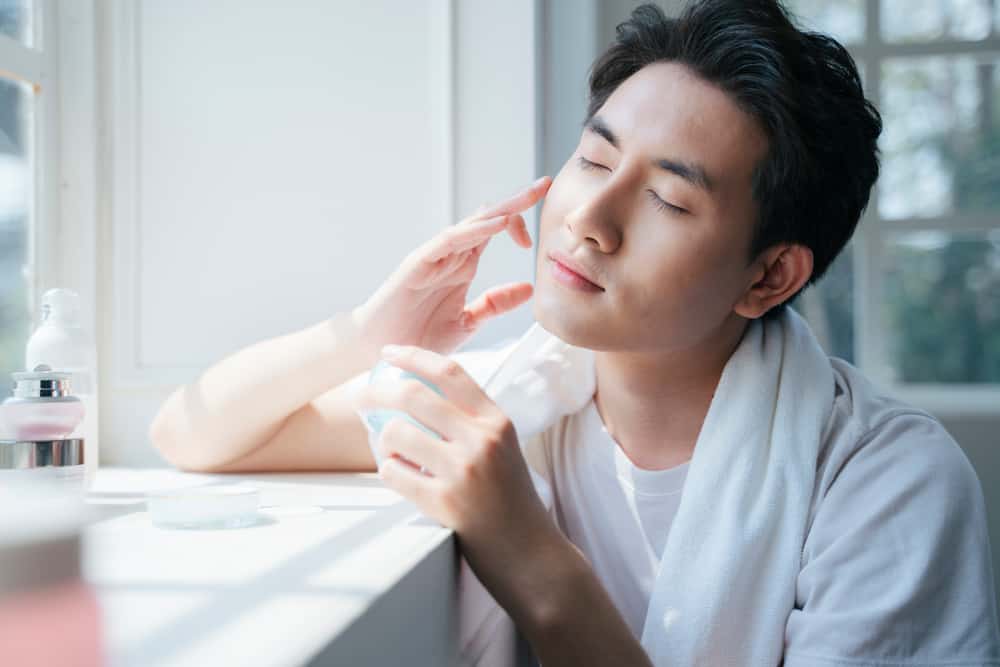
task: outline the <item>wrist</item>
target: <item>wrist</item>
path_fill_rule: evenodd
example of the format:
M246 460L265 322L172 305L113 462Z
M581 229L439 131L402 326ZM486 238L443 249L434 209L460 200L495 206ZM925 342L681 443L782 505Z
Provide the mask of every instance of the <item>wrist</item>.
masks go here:
M548 636L555 632L567 607L572 604L573 591L585 571L586 563L582 555L550 519L530 548L523 551L517 567L507 571L514 573L513 586L510 597L503 605L531 643Z
M347 315L350 331L358 351L363 357L368 366L374 365L380 359L381 346L385 343L376 332L371 323L370 305L366 302L353 308Z
M324 350L323 358L325 361L326 377L332 380L334 385L338 384L363 371L372 367L378 360L379 350L369 344L354 310L347 312L339 312L316 327L322 338Z
M584 584L587 564L582 554L557 528L558 537L551 542L551 553L539 559L537 566L538 580L543 585L536 590L539 594L533 602L529 624L525 631L532 638L546 638L558 633L568 609L574 604L576 592L580 586Z

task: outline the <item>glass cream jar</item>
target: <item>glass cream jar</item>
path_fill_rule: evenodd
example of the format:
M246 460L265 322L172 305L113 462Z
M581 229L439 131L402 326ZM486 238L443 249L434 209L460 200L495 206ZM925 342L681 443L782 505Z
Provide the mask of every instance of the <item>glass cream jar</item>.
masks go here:
M14 373L14 395L0 404L0 479L10 482L21 480L55 483L64 490L74 493L84 493L91 478L86 464L84 439L69 437L84 418L84 407L79 398L70 394L69 374L49 370L47 366L39 365L34 371Z
M71 393L69 373L50 371L47 366L39 365L34 371L13 373L13 395L0 404L0 421L4 426L0 436L20 440L51 440L65 438L73 432L84 418L84 407L82 401Z

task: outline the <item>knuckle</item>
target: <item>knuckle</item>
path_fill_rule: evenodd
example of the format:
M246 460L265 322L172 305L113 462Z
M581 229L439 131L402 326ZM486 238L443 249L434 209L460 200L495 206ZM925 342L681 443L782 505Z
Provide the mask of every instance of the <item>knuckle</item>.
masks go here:
M442 490L439 495L438 502L440 507L445 514L450 517L455 516L459 510L459 494L454 489L449 487Z
M397 389L398 397L403 401L410 403L417 399L421 393L421 385L416 380L408 379L400 383Z
M464 371L459 363L453 359L448 359L443 365L441 372L442 376L449 379L457 379L463 375Z
M477 477L477 466L473 460L467 458L459 463L457 472L459 480L463 484L474 482Z
M487 459L493 459L497 457L503 445L504 440L501 433L490 429L482 436L479 446L480 455Z
M491 430L498 438L503 439L516 435L513 423L507 415L501 413L491 420Z

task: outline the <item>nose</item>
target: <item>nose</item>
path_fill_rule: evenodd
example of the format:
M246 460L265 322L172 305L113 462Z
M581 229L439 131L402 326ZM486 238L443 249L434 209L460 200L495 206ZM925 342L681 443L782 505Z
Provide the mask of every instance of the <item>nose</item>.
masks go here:
M571 210L565 218L565 225L574 238L595 250L605 254L613 254L622 244L622 229L619 222L625 214L622 184L614 183L615 178L610 178L583 196L578 206Z

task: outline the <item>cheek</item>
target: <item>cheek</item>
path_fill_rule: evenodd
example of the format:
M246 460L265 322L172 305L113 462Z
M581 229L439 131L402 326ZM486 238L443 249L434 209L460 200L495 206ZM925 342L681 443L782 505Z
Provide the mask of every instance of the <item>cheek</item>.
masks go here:
M736 276L732 250L716 238L712 238L683 227L683 223L667 222L642 230L644 234L635 233L630 241L631 248L630 261L626 263L626 282L629 288L623 298L623 305L632 311L637 319L650 322L678 318L693 322L705 317L712 318L729 309L728 301L731 286Z
M540 229L543 236L548 232L558 227L573 204L570 200L573 189L571 175L566 172L572 167L567 163L554 179L546 195L539 215Z
M544 240L548 235L552 228L558 225L558 221L561 217L560 213L557 211L558 203L552 192L553 185L542 204L539 214L539 219L540 241Z

